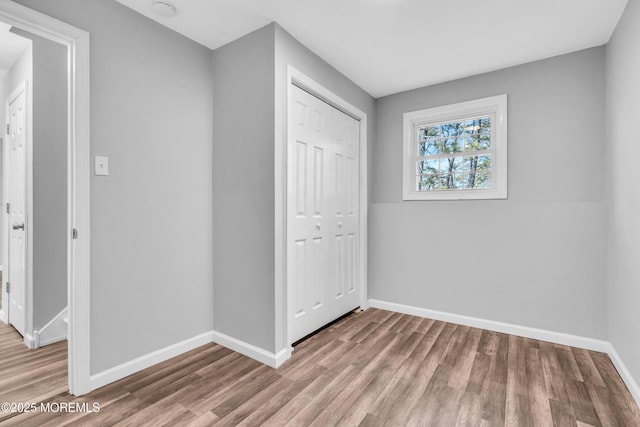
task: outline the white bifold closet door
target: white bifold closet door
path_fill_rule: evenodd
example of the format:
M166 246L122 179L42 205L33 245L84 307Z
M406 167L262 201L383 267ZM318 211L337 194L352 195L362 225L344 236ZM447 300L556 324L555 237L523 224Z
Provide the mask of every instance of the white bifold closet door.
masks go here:
M292 343L360 306L359 254L359 122L355 119L293 84L288 143L288 188L287 283L290 288L289 297L294 299L289 302L289 335Z

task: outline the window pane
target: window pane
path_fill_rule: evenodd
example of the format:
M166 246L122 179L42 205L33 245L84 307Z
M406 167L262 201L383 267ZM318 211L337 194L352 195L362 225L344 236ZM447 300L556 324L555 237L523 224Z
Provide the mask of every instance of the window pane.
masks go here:
M482 171L486 171L491 169L491 155L481 155L479 156L474 156L464 157L463 170L471 172Z
M481 134L477 139L479 146L480 149L489 149L491 144L490 134Z
M455 185L457 189L463 189L464 187L464 175L461 173L457 173L459 174L455 174L454 177Z
M443 141L443 153L452 153L459 152L463 151L464 147L464 138L448 138Z
M480 133L485 134L489 134L491 130L491 121L489 117L484 118L480 119Z
M440 139L430 139L418 143L418 156L427 156L431 155L440 154Z
M480 138L480 143L481 149L489 149L491 145L491 138L489 134L482 134Z
M440 188L444 190L450 190L463 188L464 182L464 175L461 173L445 173L440 175Z
M472 172L470 173L465 173L464 177L463 188L470 189L484 189L491 188L491 172Z
M440 159L440 173L446 173L460 171L462 170L463 158L461 157L454 157L452 158L444 158Z
M454 122L445 124L441 125L442 131L442 136L446 138L450 137L461 136L464 134L464 122Z
M491 125L490 118L488 117L481 118L469 119L464 122L464 128L465 134L469 135L474 134L486 134L490 133Z
M477 168L478 171L490 171L491 169L491 156L487 155L483 155L481 156L476 156L478 157Z
M473 156L471 157L464 157L463 166L463 170L466 171L475 171L477 168L477 162L478 156Z
M436 159L431 160L417 161L417 174L437 174L439 170L439 161L440 160Z
M439 175L432 175L428 176L417 176L417 191L424 191L437 190L439 187Z
M471 135L465 140L466 144L465 150L469 151L486 150L490 149L490 135L486 134L474 134L476 135Z
M454 185L453 175L446 174L442 174L441 176L440 174L440 185L441 189L451 189L455 188Z
M418 139L419 141L423 141L429 138L433 138L441 136L440 135L440 126L430 126L432 127L419 128L418 131Z
M475 182L475 186L474 188L482 189L486 189L491 188L491 174L489 173L478 173L476 176Z
M466 189L471 189L475 188L475 183L476 173L472 173L468 174L464 174L464 180L463 187Z
M480 120L478 119L472 119L470 120L466 120L464 124L464 128L465 134L469 135L478 133L480 130Z

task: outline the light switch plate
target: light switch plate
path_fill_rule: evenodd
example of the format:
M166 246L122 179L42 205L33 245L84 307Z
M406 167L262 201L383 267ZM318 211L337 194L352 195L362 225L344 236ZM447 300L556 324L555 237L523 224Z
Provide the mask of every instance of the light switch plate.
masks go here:
M99 156L95 156L95 175L100 176L108 176L109 174L109 163L108 165L109 160L108 157Z

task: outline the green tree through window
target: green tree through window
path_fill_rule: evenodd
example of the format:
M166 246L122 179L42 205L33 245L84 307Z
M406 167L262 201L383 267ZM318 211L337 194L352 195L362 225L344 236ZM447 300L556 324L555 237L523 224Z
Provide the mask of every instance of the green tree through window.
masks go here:
M418 128L417 190L422 191L491 188L491 156L488 152L491 147L491 117L477 117L453 122L434 124Z

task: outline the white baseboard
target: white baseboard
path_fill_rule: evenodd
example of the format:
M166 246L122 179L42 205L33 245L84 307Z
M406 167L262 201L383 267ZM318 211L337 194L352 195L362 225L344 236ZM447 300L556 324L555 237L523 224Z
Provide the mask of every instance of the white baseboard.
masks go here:
M276 354L269 352L265 350L215 331L210 331L197 336L153 352L99 373L90 376L89 384L91 391L126 377L130 375L206 344L214 342L258 361L269 366L276 368L291 357L291 348L282 350Z
M609 349L608 354L612 362L626 385L637 404L640 406L640 387L634 379L619 355L612 344L609 344L610 348Z
M37 348L61 341L66 340L68 335L68 326L64 319L68 316L68 310L66 306L61 312L57 315L42 328L38 330L34 331L35 348Z
M281 350L276 354L229 336L220 332L214 331L213 334L213 342L249 357L274 368L278 367L291 357L291 348Z
M564 345L606 353L610 358L639 407L640 405L640 387L634 379L611 343L606 341L557 332L489 320L437 311L418 307L376 300L369 300L370 307L428 318L503 333Z
M30 334L26 333L24 337L24 342L27 347L32 350L37 348L36 345L36 340L34 336Z
M212 342L213 332L210 331L150 353L97 374L91 375L89 380L90 390L94 390L128 376L137 372L204 345Z
M607 353L611 346L609 342L595 339L523 326L501 322L454 314L411 306L377 300L370 300L370 306L376 308L407 314L483 329L529 338L596 351Z

